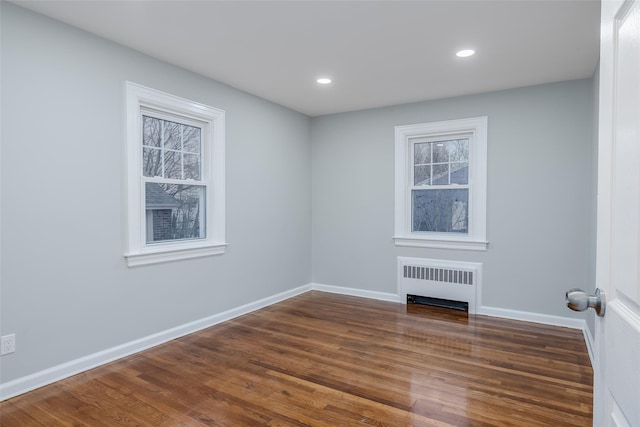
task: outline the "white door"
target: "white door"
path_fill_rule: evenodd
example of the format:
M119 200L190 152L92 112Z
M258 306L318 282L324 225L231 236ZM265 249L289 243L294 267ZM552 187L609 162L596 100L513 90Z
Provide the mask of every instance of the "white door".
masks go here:
M596 329L596 351L594 401L594 426L627 426L640 427L640 0L602 0L599 133L597 285L606 291L607 301L605 316L597 319Z

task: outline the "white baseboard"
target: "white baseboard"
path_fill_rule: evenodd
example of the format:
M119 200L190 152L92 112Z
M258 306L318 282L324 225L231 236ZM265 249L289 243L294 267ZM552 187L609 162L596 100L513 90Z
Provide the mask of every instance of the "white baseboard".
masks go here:
M501 308L482 306L478 308L477 314L509 319L564 327L583 330L586 324L585 320L566 317L543 314Z
M380 292L354 288L342 287L327 285L316 283L311 283L311 289L326 292L340 294L354 296L394 302L401 302L398 294Z
M595 374L596 361L595 356L595 341L586 321L584 321L583 333L585 340L592 367L594 368L594 376Z
M172 340L254 311L311 290L312 286L308 284L303 286L287 291L220 313L157 333L64 363L11 381L0 384L0 401L13 397L113 361L167 342Z
M167 342L172 340L254 311L287 299L311 290L361 297L380 300L401 303L400 295L396 294L353 288L333 286L316 283L311 283L239 307L154 334L61 364L11 381L0 384L0 401L13 397L113 361ZM589 353L593 366L593 339L584 320L482 306L478 308L477 314L579 329L583 330Z

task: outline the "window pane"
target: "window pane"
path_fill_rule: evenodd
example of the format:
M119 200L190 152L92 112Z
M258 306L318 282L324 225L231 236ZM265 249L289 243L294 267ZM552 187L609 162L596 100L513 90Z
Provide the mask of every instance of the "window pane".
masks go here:
M419 164L425 164L431 162L431 154L430 156L431 149L431 143L418 143L414 145L414 165Z
M433 174L432 185L449 185L449 166L450 165L446 164L433 165Z
M148 146L160 147L161 143L161 127L160 120L158 119L146 116L143 116L143 145Z
M146 183L145 190L146 222L146 241L149 243L176 240L205 238L204 222L205 214L205 186L197 186L151 183Z
M440 141L431 143L433 147L433 163L447 163L449 160L449 154L446 145L447 141Z
M451 165L451 184L461 184L465 185L468 184L468 174L469 172L468 163L455 163Z
M423 165L419 166L414 166L414 185L418 186L421 185L429 185L431 177L431 165Z
M161 155L162 151L159 149L143 147L143 175L149 177L162 176L162 170Z
M164 172L164 177L174 179L182 179L182 156L180 152L170 151L165 151L164 156L165 167Z
M468 233L468 189L434 189L430 190L412 190L412 231L433 232L445 232Z
M197 154L184 154L184 179L191 179L200 180L200 156Z
M194 153L200 153L201 129L199 128L184 125L183 128L184 147L184 151Z
M454 162L468 162L469 146L469 139L459 139L457 140L452 140L447 142L446 146L449 156L449 161Z
M174 122L167 121L163 121L164 127L164 148L174 150L182 150L181 127L183 126Z

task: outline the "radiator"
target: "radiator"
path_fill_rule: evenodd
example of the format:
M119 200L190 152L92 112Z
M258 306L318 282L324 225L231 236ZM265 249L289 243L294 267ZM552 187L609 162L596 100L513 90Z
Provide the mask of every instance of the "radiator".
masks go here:
M403 302L407 302L407 294L422 297L468 303L469 314L475 314L479 299L482 277L482 263L465 262L444 260L417 258L398 257L398 294Z

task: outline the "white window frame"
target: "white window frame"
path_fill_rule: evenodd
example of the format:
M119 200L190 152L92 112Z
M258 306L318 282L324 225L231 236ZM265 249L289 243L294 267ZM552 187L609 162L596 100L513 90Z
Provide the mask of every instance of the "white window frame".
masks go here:
M124 256L129 267L214 255L224 254L226 248L225 231L225 111L126 81L126 133L127 179L127 245ZM205 238L146 243L145 179L142 167L142 113L163 119L170 118L174 121L184 120L184 124L198 123L202 130L201 139L201 180L197 183L205 185Z
M487 250L486 221L487 143L488 117L478 117L399 126L395 126L395 203L394 236L395 245L444 249L479 250ZM470 134L469 149L469 180L468 233L422 232L412 232L412 200L411 193L413 185L413 141L419 138L429 140L459 136L463 134Z

